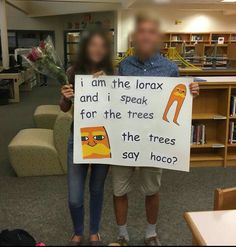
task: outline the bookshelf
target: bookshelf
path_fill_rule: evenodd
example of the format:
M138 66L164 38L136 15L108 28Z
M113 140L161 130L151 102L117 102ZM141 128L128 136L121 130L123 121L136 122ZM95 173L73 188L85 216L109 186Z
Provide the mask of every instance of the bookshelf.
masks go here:
M231 62L236 60L236 33L217 33L211 32L209 33L168 33L164 34L163 40L163 44L161 50L163 54L167 53L169 47L175 47L180 54L184 54L185 58L190 59L190 62L199 67L209 68L216 67L220 67L223 69L228 69L228 66L234 68L235 64ZM213 62L212 57L217 57L217 61Z
M190 48L195 46L195 43L200 43L204 44L208 46L215 45L213 44L218 43L218 38L222 37L224 40L223 45L227 46L227 44L234 43L236 43L236 31L235 33L231 32L223 33L225 32L219 32L199 33L188 33L182 32L184 33L178 32L168 32L170 33L165 33L163 36L164 47L166 48L171 47L175 47L179 45L180 44L185 43L187 47L191 47Z
M175 47L178 52L188 61L198 67L202 68L206 68L208 71L201 72L205 75L218 72L209 71L213 68L220 68L226 73L233 74L227 70L236 68L236 32L220 32L198 33L174 32L167 32L162 35L162 40L160 50L163 55L166 55L170 47ZM131 34L129 37L129 47L133 47L133 37ZM183 72L188 75L192 75L192 71Z
M236 116L230 116L230 103L231 95L236 95L236 78L235 81L229 82L204 82L200 83L200 96L194 99L193 106L193 116L192 118L193 124L204 124L206 127L206 144L193 144L191 147L191 167L221 167L236 166L236 143L229 144L229 129L230 121L236 120Z

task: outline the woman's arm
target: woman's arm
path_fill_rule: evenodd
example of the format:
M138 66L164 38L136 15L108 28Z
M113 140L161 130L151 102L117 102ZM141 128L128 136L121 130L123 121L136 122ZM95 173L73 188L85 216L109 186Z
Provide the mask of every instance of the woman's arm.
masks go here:
M72 101L70 100L74 97L74 93L73 86L71 83L70 85L66 85L62 86L61 90L61 94L62 96L60 102L60 109L64 112L68 112L70 109L72 105Z
M61 94L62 96L60 102L60 109L64 112L68 112L70 110L72 103L71 99L74 97L74 93L73 86L71 83L70 85L66 85L62 86L61 90ZM93 73L93 77L98 77L107 74L103 71L100 71L94 74Z
M70 110L72 103L71 101L66 101L62 95L60 102L60 107L61 111L66 112L68 112Z

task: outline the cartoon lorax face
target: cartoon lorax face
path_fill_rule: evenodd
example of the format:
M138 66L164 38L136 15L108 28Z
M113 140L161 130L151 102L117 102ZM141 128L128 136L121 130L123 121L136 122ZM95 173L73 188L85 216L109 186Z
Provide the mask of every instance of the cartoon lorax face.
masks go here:
M111 158L111 154L109 140L105 127L89 127L85 128L81 128L81 138L83 155L83 159L94 159Z
M185 98L186 96L186 86L182 84L180 84L176 86L173 91L175 96Z

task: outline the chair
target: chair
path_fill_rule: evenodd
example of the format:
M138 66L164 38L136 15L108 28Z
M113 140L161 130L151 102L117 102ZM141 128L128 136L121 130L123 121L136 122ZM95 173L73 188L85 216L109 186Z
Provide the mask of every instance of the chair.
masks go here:
M60 107L57 105L41 105L37 107L34 113L34 121L37 128L49 129L53 129L57 117L60 112Z
M217 189L215 190L214 205L214 210L229 210L236 209L236 187L234 188L221 189Z
M70 128L72 121L72 117L71 113L65 113L61 112L58 116L55 123L53 130L47 129L26 129L22 130L16 135L8 146L10 161L18 177L33 176L61 175L67 173L67 144L70 133Z

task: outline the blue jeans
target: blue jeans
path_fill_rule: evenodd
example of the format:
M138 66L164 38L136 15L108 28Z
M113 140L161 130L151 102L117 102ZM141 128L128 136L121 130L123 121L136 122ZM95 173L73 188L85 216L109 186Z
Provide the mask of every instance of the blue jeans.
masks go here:
M89 167L89 164L73 164L73 137L71 137L68 144L68 178L69 200L69 206L73 223L75 235L79 235L82 236L84 231L84 194L86 179ZM89 184L90 194L90 234L97 234L99 231L99 226L101 218L103 202L104 189L104 185L108 171L109 167L108 165L96 164L92 164Z

